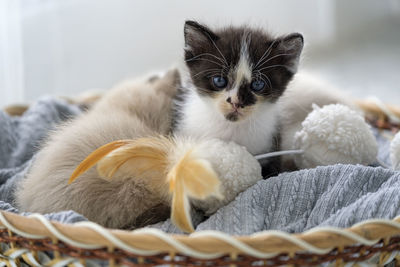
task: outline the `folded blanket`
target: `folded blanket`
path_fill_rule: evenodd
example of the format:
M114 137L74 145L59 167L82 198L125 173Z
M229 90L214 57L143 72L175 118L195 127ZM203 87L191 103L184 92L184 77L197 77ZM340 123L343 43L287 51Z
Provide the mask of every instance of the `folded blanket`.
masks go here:
M357 222L371 218L392 218L400 214L400 173L378 167L339 165L330 166L282 174L276 177L261 181L241 194L232 202L219 210L209 218L205 218L201 213L194 211L194 222L197 226L196 230L218 230L233 234L242 235L270 229L275 229L291 232L300 232L316 226L329 226L347 227ZM22 117L11 117L0 111L0 209L18 213L18 211L13 205L15 187L18 182L24 178L34 160L34 156L49 131L57 124L82 112L78 107L57 99L47 97L40 100L27 111ZM86 220L84 217L72 211L64 211L45 215L47 218L65 223L69 223ZM389 158L388 153L389 141L383 139L376 130L376 135L380 144L380 158L387 162ZM180 233L169 220L151 226L159 228L167 232Z

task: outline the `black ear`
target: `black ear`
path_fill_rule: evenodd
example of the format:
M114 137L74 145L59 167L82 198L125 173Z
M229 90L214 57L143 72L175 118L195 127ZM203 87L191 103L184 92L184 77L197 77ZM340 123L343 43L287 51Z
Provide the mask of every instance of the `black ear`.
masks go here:
M186 49L194 48L195 47L200 44L204 42L216 41L218 38L218 36L212 32L209 28L194 21L185 21L184 32L184 36Z
M298 66L300 57L304 44L304 40L303 36L299 33L293 33L281 38L281 40L278 44L278 48L281 52L282 53L286 54L284 58L286 59L285 65L287 65L288 70L294 73L297 71Z

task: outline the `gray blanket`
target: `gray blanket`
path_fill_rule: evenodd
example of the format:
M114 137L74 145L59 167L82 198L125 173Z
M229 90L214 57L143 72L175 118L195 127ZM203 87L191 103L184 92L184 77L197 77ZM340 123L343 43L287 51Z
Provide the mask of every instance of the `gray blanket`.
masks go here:
M316 226L329 226L347 227L357 222L371 218L392 218L400 214L400 173L378 167L373 167L346 165L336 165L282 174L276 177L261 181L241 194L232 202L207 219L199 212L194 211L194 222L198 230L218 230L233 234L250 234L262 230L275 229L291 232L300 232ZM64 120L77 115L82 112L77 106L52 98L43 98L35 104L21 117L11 117L0 111L0 209L15 212L19 212L13 205L13 195L17 182L25 176L37 150L49 131L57 124ZM86 220L84 217L72 211L64 211L57 213L45 215L50 219L66 223ZM380 158L387 162L388 158L388 142L377 134L380 144ZM168 220L152 226L168 232L179 232Z

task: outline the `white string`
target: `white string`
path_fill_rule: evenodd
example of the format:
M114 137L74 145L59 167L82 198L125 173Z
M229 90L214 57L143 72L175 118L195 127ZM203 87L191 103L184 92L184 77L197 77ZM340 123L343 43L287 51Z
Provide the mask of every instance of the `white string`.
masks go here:
M346 231L342 229L333 227L317 227L302 233L305 234L310 234L318 232L320 233L323 232L333 233L339 235L357 242L364 245L368 245L370 246L377 243L380 239L372 240L366 239L352 232Z
M389 169L392 167L390 166L380 159L378 158L376 158L377 163L383 167Z
M74 225L79 226L81 226L92 229L101 235L112 243L117 247L125 250L134 254L145 256L150 256L155 255L159 253L159 251L147 250L145 250L134 248L117 238L113 235L106 229L99 225L91 222L79 222L74 224Z
M269 231L264 231L256 233L250 236L255 238L258 237L272 236L281 238L286 240L300 247L304 250L312 252L316 254L325 254L329 252L332 248L324 249L319 248L314 246L310 244L305 241L285 232L274 230L267 230Z
M26 255L28 258L30 262L31 263L35 266L39 267L42 266L39 262L38 263L36 259L31 252L27 253Z
M396 220L400 219L400 216L398 216L392 220L382 219L369 219L359 223L354 224L351 228L363 226L367 224L381 224L393 227L400 230L400 223L396 221Z
M10 230L15 233L19 235L27 238L36 239L41 239L46 238L46 236L36 235L28 233L21 231L20 230L16 228L7 221L2 212L0 212L0 220L3 225Z
M197 251L188 247L182 243L170 237L169 235L162 231L158 229L152 228L141 228L143 229L139 229L132 231L133 234L138 233L145 234L149 234L155 236L160 239L169 244L175 248L180 252L188 256L189 256L201 259L211 259L220 257L224 255L224 253L206 253Z
M38 263L32 254L28 249L17 249L17 250L11 253L8 257L13 260L15 261L16 260L20 257L25 254L31 262L29 263L32 264L35 266L43 266L39 263Z
M3 259L0 266L3 267L3 266L6 267L18 267L15 261L15 260L7 258ZM3 264L3 261L7 261L5 262Z
M30 251L27 249L19 249L15 251L8 256L10 258L14 260L24 254Z
M66 258L68 259L64 259L60 261L53 265L53 267L61 267L68 266L66 265L72 264L76 262L76 259L72 258Z
M264 154L260 154L255 156L256 159L259 160L267 158L279 156L283 155L296 154L303 154L304 152L304 150L287 150L285 151L280 151L272 152Z
M97 249L103 247L105 247L100 245L86 244L78 242L67 237L61 233L52 225L50 221L46 219L43 215L34 213L36 214L29 215L28 217L35 218L39 220L50 232L60 240L64 242L80 248L91 249Z
M213 231L210 230L206 231L196 232L190 235L192 237L209 237L224 241L225 242L237 248L241 251L248 255L259 258L271 258L279 254L280 253L270 253L262 252L258 250L254 249L246 244L224 233L217 231Z

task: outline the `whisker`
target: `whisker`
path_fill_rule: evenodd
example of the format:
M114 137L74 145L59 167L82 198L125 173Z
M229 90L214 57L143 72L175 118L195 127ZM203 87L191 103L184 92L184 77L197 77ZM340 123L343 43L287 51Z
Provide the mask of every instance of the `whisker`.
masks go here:
M193 59L189 59L185 61L187 62L192 61L207 61L217 65L224 69L226 69L226 66L222 65L222 64L212 60L203 58L197 58Z
M277 67L289 67L287 65L283 65L277 64L278 65L273 65L262 68L257 70L257 71L261 71L267 69Z
M260 71L257 70L255 74L257 79L259 79L263 81L263 82L267 84L267 82L268 80L268 88L272 88L272 83L268 76L268 75L265 74ZM265 77L267 80L266 82L262 77Z
M263 65L271 60L280 56L291 55L295 54L293 53L281 53L283 54L279 54L267 59L267 60L262 63L259 67L263 66Z
M262 60L264 60L264 58L268 57L270 53L272 50L273 45L276 43L277 39L275 39L270 45L264 53L260 59L259 59L254 68L256 68L259 64L260 62L261 64Z
M219 57L216 56L210 53L203 53L198 55L197 55L187 60L187 61L191 61L190 60L204 56L209 56L213 57L218 60L223 64L225 65L224 62L224 60Z
M192 76L195 77L203 73L219 73L220 71L220 69L207 69L202 71L201 71L197 73L194 75Z
M224 60L225 64L228 66L227 60L226 59L218 47L212 39L210 36L209 40L210 39L214 46L217 50Z
M260 77L264 77L263 76L268 80L268 86L271 90L272 87L272 85L271 81L268 76L260 72L258 73L260 73ZM266 82L264 79L263 81L266 83Z
M229 65L226 59L218 47L213 40L209 34L207 34L207 35L209 39L217 50L222 57L226 66L227 66Z

